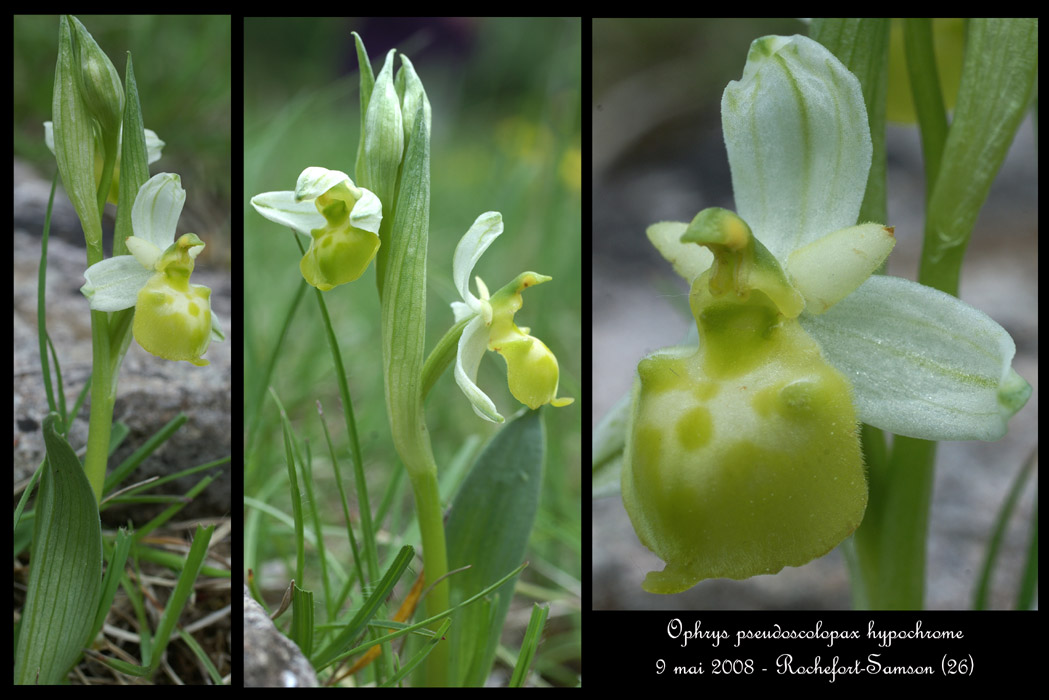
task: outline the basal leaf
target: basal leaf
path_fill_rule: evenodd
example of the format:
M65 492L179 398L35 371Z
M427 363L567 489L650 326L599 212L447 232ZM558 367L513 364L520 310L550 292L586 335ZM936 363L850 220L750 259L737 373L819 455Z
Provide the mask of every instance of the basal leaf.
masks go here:
M453 606L494 582L521 564L532 529L539 500L545 439L539 412L533 409L508 422L481 454L456 496L446 525L449 571L469 565L469 569L449 577ZM481 686L490 670L516 581L516 576L488 596L494 601L490 607L475 603L456 613L449 638L454 685Z
M45 420L43 430L47 453L47 464L37 502L35 527L28 587L15 662L15 681L19 684L60 684L88 641L101 591L102 552L100 522L95 496L82 467L71 446L55 429L59 416L52 412Z

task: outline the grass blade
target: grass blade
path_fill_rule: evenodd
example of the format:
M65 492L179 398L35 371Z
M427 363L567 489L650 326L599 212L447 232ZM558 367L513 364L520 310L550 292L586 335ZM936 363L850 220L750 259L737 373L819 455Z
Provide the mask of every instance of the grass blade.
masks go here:
M522 645L509 685L511 687L523 687L527 677L528 671L540 641L542 633L549 610L549 605L543 606L536 603L533 608L529 624Z

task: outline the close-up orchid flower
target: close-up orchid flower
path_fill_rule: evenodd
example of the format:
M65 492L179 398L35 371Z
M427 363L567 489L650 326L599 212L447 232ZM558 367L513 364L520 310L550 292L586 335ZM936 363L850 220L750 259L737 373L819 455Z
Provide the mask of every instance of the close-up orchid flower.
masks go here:
M522 304L521 292L526 288L549 281L550 277L526 271L492 295L479 276L476 280L480 298L470 291L469 279L479 258L503 231L502 215L498 212L486 212L478 217L457 246L453 260L453 280L463 300L451 303L456 322L468 320L459 341L455 367L456 382L470 401L477 415L490 421L500 423L504 421L492 401L476 384L477 369L486 349L499 353L506 360L509 387L514 397L533 410L547 403L557 408L574 402L571 398L557 397L559 371L556 357L542 341L528 334L530 329L517 327L512 318Z
M125 241L132 254L107 258L91 266L85 273L86 283L80 290L90 301L92 310L115 311L135 307L134 336L142 347L153 354L169 360L183 360L198 365L207 365L208 361L202 357L212 339L223 341L225 337L210 308L210 290L206 286L189 283L195 259L206 245L194 233L185 234L175 241L174 234L187 195L177 174L159 173L145 183L139 191L132 212L133 235Z
M666 563L664 570L649 572L641 586L650 593L680 593L708 578L742 579L802 565L829 552L859 528L872 497L888 498L883 482L875 495L859 424L895 433L902 455L909 440L998 440L1008 432L1010 418L1025 405L1033 389L1012 367L1016 348L1011 335L988 315L940 289L880 273L900 231L887 223L860 219L871 171L873 145L861 81L829 50L808 36L764 36L752 42L741 79L730 82L721 97L721 115L736 211L714 207L702 210L689 222L660 222L647 227L648 239L690 285L689 304L697 332L680 345L653 352L639 362L631 399L618 405L595 433L595 454L623 434L621 484L623 503L640 541ZM863 550L855 572L861 600L891 599L890 587L871 592L870 550ZM881 522L882 502L870 528Z
M312 238L310 246L300 263L300 269L305 280L318 289L325 291L360 278L380 247L379 230L382 219L382 205L374 193L362 187L356 187L348 175L340 171L310 166L300 174L294 191L268 192L252 196L251 203L258 213L268 219Z

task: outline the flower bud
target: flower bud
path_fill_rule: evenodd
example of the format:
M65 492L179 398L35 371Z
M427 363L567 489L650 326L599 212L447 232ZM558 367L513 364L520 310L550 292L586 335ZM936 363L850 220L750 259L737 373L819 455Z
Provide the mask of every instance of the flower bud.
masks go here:
M118 132L123 115L124 90L118 73L108 57L97 44L89 32L76 18L72 18L80 59L78 75L78 86L89 111L104 131L114 134Z
M367 107L363 126L363 158L359 158L356 174L360 185L373 191L387 209L393 205L398 172L404 155L405 138L399 97L394 85L393 66L395 49L388 52L384 65L376 79ZM384 213L392 216L392 208Z

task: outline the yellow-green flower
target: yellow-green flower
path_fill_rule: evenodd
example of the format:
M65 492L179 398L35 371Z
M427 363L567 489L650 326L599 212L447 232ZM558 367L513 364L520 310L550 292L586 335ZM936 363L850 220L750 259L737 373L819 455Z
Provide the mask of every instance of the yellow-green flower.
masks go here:
M480 277L475 278L480 296L475 296L469 289L469 278L476 263L485 250L504 231L500 212L487 212L478 217L457 246L453 259L453 278L463 300L451 303L457 323L470 318L460 337L455 367L455 379L478 415L493 422L504 422L491 399L478 388L475 381L479 363L486 349L501 354L507 364L509 389L516 399L533 409L547 403L559 407L573 403L573 398L557 397L559 367L555 356L543 342L529 334L529 328L519 328L512 319L522 305L521 293L525 288L548 281L550 277L526 271L491 296Z
M85 271L87 283L80 289L89 300L93 310L110 312L135 307L133 334L140 345L149 352L165 359L190 362L196 365L207 365L208 361L202 358L212 339L221 340L225 338L210 307L210 288L189 282L195 259L204 248L204 243L195 233L184 234L175 242L174 235L186 196L177 174L160 173L146 182L140 189L132 209L132 225L135 235L127 238L127 246L132 254L112 257L95 264Z
M310 166L299 175L295 191L268 192L254 196L251 201L255 209L266 218L312 238L310 248L300 262L301 273L308 283L323 291L359 278L375 256L380 244L378 233L382 217L382 207L378 198L368 189L357 187L345 172Z

